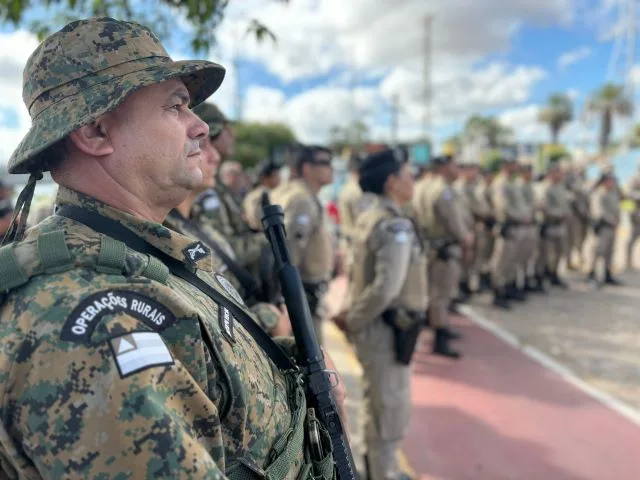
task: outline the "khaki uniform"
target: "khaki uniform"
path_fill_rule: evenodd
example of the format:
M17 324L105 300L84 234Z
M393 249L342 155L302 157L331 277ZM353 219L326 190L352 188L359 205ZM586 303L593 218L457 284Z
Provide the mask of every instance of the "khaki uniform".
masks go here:
M233 273L220 256L216 253L211 244L213 242L232 260L236 260L234 251L222 234L211 227L207 225L202 226L198 225L194 227L194 223L186 219L176 210L172 210L163 224L174 231L201 241L211 249L212 270L223 275L230 283L241 295L245 303L250 303L240 281ZM277 325L279 317L271 310L269 304L259 302L251 305L251 310L254 314L259 324L266 332L271 333Z
M331 235L326 223L327 219L322 206L317 197L310 189L302 178L290 181L274 190L272 201L282 206L285 214L285 226L287 233L292 264L299 269L301 277L307 296L313 317L315 329L319 340L322 341L322 301L333 269L334 257Z
M567 184L569 190L571 205L571 214L568 220L568 255L570 256L574 251L578 253L581 260L583 259L583 249L586 237L590 227L590 197L583 180L577 177L573 177Z
M520 188L515 180L508 180L503 172L496 177L491 187L492 203L494 207L497 222L501 225L501 235L496 246L497 261L494 268L492 282L495 288L501 289L507 285L516 282L517 278L519 253L523 234L522 226L530 220L530 213L526 205Z
M461 272L461 259L462 253L460 244L469 231L463 214L456 199L451 186L440 176L434 176L425 183L419 182L414 195L414 207L423 238L428 240L430 249L429 254L429 322L435 329L449 326L449 307L456 294Z
M520 268L524 275L525 279L532 277L535 273L535 261L537 253L539 249L540 237L540 233L539 226L535 223L521 226L522 235L520 259ZM538 208L538 204L535 193L533 182L526 182L523 180L521 186L521 193L526 211L529 217L533 219Z
M0 248L0 291L5 292L0 303L0 368L4 386L0 404L2 435L2 469L18 478L118 478L125 474L132 478L247 478L256 468L278 478L296 479L305 467L304 435L290 435L306 416L305 394L296 384L296 375L278 368L229 310L168 270L160 260L128 248L124 244L71 219L53 215L31 230L23 241ZM79 207L115 220L165 254L197 271L199 276L230 302L245 310L235 299L237 295L212 269L211 256L206 246L158 224L134 217L89 197L60 187L56 204Z
M635 244L638 238L640 238L640 173L631 178L627 186L626 194L630 199L634 201L634 208L630 215L631 225L631 233L627 251L627 263L630 267L633 263L633 253Z
M476 245L479 267L479 271L483 274L489 274L492 270L492 260L496 242L495 227L495 215L492 203L491 192L491 185L488 185L486 181L480 180L477 185L474 193L476 212L480 220L477 225L477 234Z
M252 230L257 231L262 231L262 219L263 215L262 204L262 194L268 191L267 187L260 185L248 193L244 199L242 204L245 218L247 223Z
M567 255L568 237L568 220L571 215L571 196L564 184L560 183L553 184L545 182L543 206L544 219L542 226L542 232L540 260L538 263L537 272L541 275L546 273L557 274L560 260Z
M598 187L592 195L590 207L591 214L594 226L594 230L597 237L597 244L594 258L594 262L599 258L603 258L605 262L605 268L611 273L616 230L620 219L620 195L615 189L608 191L603 187Z
M234 250L237 258L242 265L248 268L253 268L259 261L264 248L267 247L267 240L263 233L253 231L244 218L244 213L240 203L226 186L221 182L217 182L216 187L208 190L197 199L192 208L190 218L202 225L207 224L224 235Z
M353 253L351 247L351 241L354 237L356 232L355 227L357 218L360 212L366 208L367 202L370 202L370 195L363 193L357 181L354 177L350 177L344 186L338 198L338 205L340 216L340 234L341 238L340 247L343 256L345 267L345 272L348 277L353 259Z
M407 430L411 410L410 367L396 360L394 345L394 330L381 318L392 310L409 318L419 318L427 308L427 291L426 258L422 244L411 220L405 217L402 210L384 197L376 196L373 205L360 215L356 223L357 231L353 239L355 260L351 273L350 290L351 305L347 317L347 327L363 370L367 411L365 434L371 480L397 480L400 473L396 453Z
M473 188L467 180L459 179L454 185L453 189L458 207L467 230L474 233L475 227L475 221L471 206L473 200L469 196L473 194ZM468 285L469 280L474 272L473 267L475 263L475 259L472 252L471 257L462 259L461 264L461 280Z

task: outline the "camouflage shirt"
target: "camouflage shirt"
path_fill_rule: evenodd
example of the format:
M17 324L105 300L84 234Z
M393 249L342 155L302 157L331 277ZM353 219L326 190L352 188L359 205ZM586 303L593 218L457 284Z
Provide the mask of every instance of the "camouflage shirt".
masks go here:
M170 274L161 263L72 220L54 215L29 230L24 241L0 249L0 290L9 292L0 298L0 419L0 466L13 478L48 478L221 478L235 467L260 471L273 461L285 438L292 438L294 402L296 411L305 411L290 374L282 374L225 306L220 306L190 284ZM197 274L230 300L235 296L213 271L209 249L199 249L194 241L159 224L139 219L83 195L60 187L57 205L78 205L116 220L163 252L197 269ZM303 440L297 440L290 458L286 478L296 478L303 461ZM192 252L204 252L192 259Z
M227 187L219 181L215 188L208 190L197 199L192 208L191 217L201 225L209 225L222 234L229 242L234 250L237 260L244 266L251 267L257 263L266 244L266 239L262 233L253 231L244 218L242 206L234 197Z
M235 260L235 255L232 248L222 234L209 225L200 225L198 226L204 235L200 236L198 232L189 226L189 223L177 210L173 210L165 220L164 225L173 230L203 242L209 247L209 242L214 241L218 245L229 258ZM275 328L278 322L278 317L266 303L257 303L250 308L262 328L269 333ZM239 280L232 272L215 251L211 248L212 270L223 275L231 284L236 291L243 292L241 284Z

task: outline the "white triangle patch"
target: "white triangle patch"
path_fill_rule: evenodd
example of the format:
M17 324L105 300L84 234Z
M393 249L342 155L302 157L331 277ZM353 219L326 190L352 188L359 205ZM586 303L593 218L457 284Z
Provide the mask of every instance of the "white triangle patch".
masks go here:
M117 354L118 353L119 354L135 349L135 346L125 339L123 337L120 341Z

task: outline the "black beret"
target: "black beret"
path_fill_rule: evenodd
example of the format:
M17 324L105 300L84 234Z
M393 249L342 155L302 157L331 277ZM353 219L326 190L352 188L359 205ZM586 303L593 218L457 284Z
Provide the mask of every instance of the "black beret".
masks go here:
M388 149L368 155L361 163L359 169L359 184L363 191L382 194L384 186L389 176L397 173L406 162L406 158L396 150Z
M431 163L435 166L445 165L453 162L454 158L450 155L440 155L442 156L437 156L432 158Z

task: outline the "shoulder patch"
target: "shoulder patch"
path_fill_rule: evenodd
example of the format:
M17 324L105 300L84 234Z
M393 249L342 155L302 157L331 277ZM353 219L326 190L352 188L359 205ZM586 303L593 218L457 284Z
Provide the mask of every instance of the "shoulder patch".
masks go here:
M208 256L209 254L208 250L202 242L198 241L189 245L182 251L184 254L186 259L192 264L196 264L200 260Z
M310 222L310 216L307 214L300 214L296 216L295 220L298 225L305 226L309 224Z
M401 231L396 233L394 237L397 244L398 243L402 243L400 244L406 243L409 239L409 234L405 231Z
M232 297L235 301L241 305L244 305L244 300L236 289L222 274L216 273L214 276L216 280L223 290Z
M121 378L134 374L151 367L173 365L174 361L168 348L158 333L154 332L134 332L110 339L110 344Z
M219 305L219 321L220 327L226 339L231 343L235 343L234 328L235 319L231 313L226 307Z
M444 189L442 193L442 197L445 201L449 201L453 198L453 194L451 190L452 189L447 188L445 189Z
M390 232L395 234L403 232L408 234L413 228L410 222L405 219L401 217L397 217L394 221L390 221L386 226L386 230Z
M175 315L167 308L156 300L134 292L118 290L105 290L91 295L83 300L71 313L67 319L62 329L60 338L65 341L70 341L76 343L88 343L96 326L104 316L122 312L132 316L157 331L162 331L174 324L176 320Z

